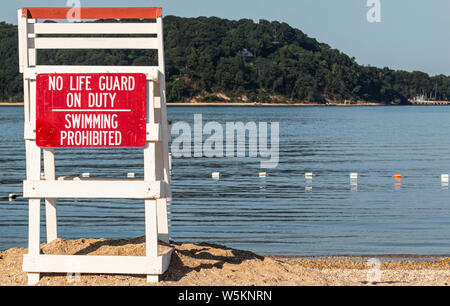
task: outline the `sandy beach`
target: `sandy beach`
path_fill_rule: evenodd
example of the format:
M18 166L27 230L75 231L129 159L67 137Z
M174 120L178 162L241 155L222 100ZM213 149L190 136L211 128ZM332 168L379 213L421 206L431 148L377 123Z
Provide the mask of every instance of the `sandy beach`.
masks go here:
M368 283L368 276L371 272L366 257L331 257L316 259L283 259L259 256L251 252L232 249L219 245L203 244L187 244L171 243L175 249L169 270L161 277L161 282L152 286L242 286L246 285L269 286L372 286L393 285L397 286L438 285L446 286L450 281L450 257L404 258L382 259L379 283ZM144 237L127 240L88 239L68 240L59 239L49 244L41 244L43 254L113 255L118 256L143 256L145 251ZM42 274L39 286L54 285L112 286L123 285L141 286L146 285L145 276L119 275L81 275L79 282L70 283L65 274ZM28 251L23 248L14 248L0 253L0 285L26 285L27 275L22 272L22 256ZM167 245L160 244L160 251L167 249Z

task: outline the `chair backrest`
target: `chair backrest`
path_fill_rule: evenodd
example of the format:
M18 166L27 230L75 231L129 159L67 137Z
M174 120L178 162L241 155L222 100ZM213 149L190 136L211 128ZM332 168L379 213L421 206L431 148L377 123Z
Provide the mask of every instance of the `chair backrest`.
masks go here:
M43 49L145 49L158 50L158 68L164 75L164 59L162 13L162 8L80 8L80 14L76 17L83 20L92 19L145 19L145 22L77 22L38 23L37 20L56 19L70 21L71 8L23 8L19 13L19 38L20 60L20 71L25 73L28 68L36 68L36 50ZM50 67L43 65L39 65L39 73L53 72L55 67ZM59 72L78 70L76 66L59 66ZM130 66L119 70L132 72L139 69ZM88 68L90 66L82 66L84 72L95 72L96 69ZM105 35L123 35L121 37L104 37ZM107 71L115 72L113 66ZM105 66L100 66L101 70L105 72ZM99 34L103 37L94 37ZM122 37L125 33L128 37Z
M156 107L163 107L165 113L165 68L162 8L79 8L79 14L75 14L77 19L84 20L90 22L75 22L71 16L73 8L42 8L32 7L18 10L19 52L19 59L20 71L24 76L25 137L30 139L34 137L36 109L35 103L36 89L36 78L38 74L51 73L146 73L148 81L157 81L161 87L161 98L155 97ZM146 49L157 50L158 60L158 66L138 66L60 65L37 65L37 53L39 49ZM135 19L135 22L108 22L107 19ZM38 22L38 20L59 20L59 22ZM102 20L96 23L95 20ZM128 37L123 37L124 33Z

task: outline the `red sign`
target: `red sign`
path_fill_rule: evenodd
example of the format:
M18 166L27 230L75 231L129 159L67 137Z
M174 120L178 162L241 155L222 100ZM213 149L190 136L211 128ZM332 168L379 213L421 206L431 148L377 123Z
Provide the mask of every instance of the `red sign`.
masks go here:
M147 82L145 74L131 73L113 73L109 74L41 74L37 75L36 114L36 144L41 147L144 147L146 143L146 120Z

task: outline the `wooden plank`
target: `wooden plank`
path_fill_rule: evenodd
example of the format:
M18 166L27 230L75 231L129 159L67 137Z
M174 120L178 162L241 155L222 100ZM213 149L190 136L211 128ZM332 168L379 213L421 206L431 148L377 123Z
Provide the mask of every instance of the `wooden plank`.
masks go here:
M104 7L100 8L80 8L80 19L155 19L162 16L162 7L116 7L112 8ZM69 13L72 8L52 8L32 7L22 8L22 16L25 16L29 18L40 19L67 19Z
M158 241L157 208L157 200L145 200L145 219L146 241L146 256L153 256L157 253ZM156 164L157 162L155 153L156 143L148 142L144 150L144 179L150 181L156 180ZM147 125L153 126L155 124L154 103L154 85L151 81L148 87L147 85L148 94L147 92ZM159 281L159 276L147 273L147 283L154 283Z
M44 155L44 171L46 180L50 180L52 181L56 179L54 155L54 148L45 148L43 149Z
M157 34L157 28L156 23L36 23L34 26L34 33L37 34Z
M152 257L157 256L158 252L158 244L157 221L157 215L156 200L145 200L145 220L146 242L146 256L151 258ZM159 281L159 277L155 275L160 273L147 273L147 283L154 283ZM162 270L162 261L161 263L161 272Z
M23 182L23 196L26 198L103 198L108 199L112 198L133 199L156 199L160 197L161 193L164 193L165 183L161 182L152 182L141 180L79 180L68 180L46 181L28 180Z
M162 141L160 124L147 124L146 130L147 136L147 142L157 142Z
M24 139L27 140L33 140L33 142L36 138L36 133L33 129L31 125L31 124L26 121L25 120L24 131ZM24 105L25 117L26 119L29 115L29 107L28 98L26 97L23 99L25 100ZM26 81L24 82L28 83L28 81ZM27 87L25 90L27 91Z
M28 253L34 255L38 255L40 252L40 201L39 197L35 197L37 198L29 199L29 213L28 236ZM40 180L41 160L41 152L40 148L36 146L35 142L27 140L25 143L26 149L27 175L27 179ZM39 273L28 273L28 284L33 285L39 282L40 277Z
M60 273L93 273L116 274L138 274L142 275L149 274L157 275L163 273L163 256L104 256L82 255L24 255L23 264L23 272ZM73 271L75 266L77 271Z
M35 49L158 49L158 42L156 38L147 38L137 37L131 38L127 37L111 38L101 38L97 37L79 38L80 37L72 38L73 37L65 38L43 37L34 38Z
M160 69L161 73L165 74L165 70L164 41L163 22L162 18L158 18L156 22L157 28L157 38L158 60L158 65Z
M161 253L162 259L162 267L163 273L167 271L169 267L171 261L171 257L174 251L174 248L171 248L171 249L162 254Z
M29 199L29 213L28 236L28 254L33 255L39 255L40 251L40 199ZM39 273L28 273L28 285L33 285L39 282L40 278ZM39 272L38 270L34 272Z
M156 163L158 162L156 159L155 152L156 144L153 142L148 142L144 150L144 179L148 181L156 181ZM154 83L150 82L147 87L147 124L151 125L155 124L154 101Z
M28 226L29 233L29 246L28 244L30 254L39 254L40 246L39 247L40 241L40 199L29 199L29 228Z
M26 153L26 164L27 180L40 180L41 167L41 151L34 141L27 140L25 141ZM34 198L38 198L40 197L36 197Z
M22 14L21 10L18 10L18 33L19 55L19 71L22 73L28 65L28 58L27 60L28 54L28 47L27 32L28 28L27 27L27 21L26 17L22 16Z
M25 69L24 74L25 79L35 80L38 73L44 73L143 73L147 74L147 80L154 82L159 82L158 77L160 75L158 71L158 67L146 66L84 66L68 65L64 66L44 65L39 65L38 67Z
M46 216L46 225L47 243L51 242L58 238L57 229L57 215L56 198L45 198ZM45 179L48 181L55 181L55 165L54 148L43 148L44 154L44 169Z
M37 50L35 49L34 38L32 39L28 39L29 34L30 35L34 35L33 30L33 28L29 29L30 25L32 28L35 24L36 20L32 19L28 19L27 22L27 33L24 39L28 41L28 47L27 45L28 51L28 67L35 67L37 63Z
M163 26L163 22L162 18L157 20L158 30L158 52L159 70L162 74L160 77L160 92L159 92L161 103L161 117L163 140L163 152L164 174L164 179L168 186L166 193L166 197L171 197L171 179L169 167L168 153L168 140L170 131L168 129L167 115L166 102L166 87L165 68L164 45Z
M146 256L156 256L157 254L158 239L157 238L157 219L156 200L145 200L145 212L146 234Z
M24 138L25 140L30 139L34 140L35 138L35 133L32 128L31 124L30 115L30 94L29 90L30 88L30 84L29 86L30 81L24 78L23 82L24 90ZM32 136L34 137L29 137Z
M163 146L164 136L161 129L161 142L156 143L155 151L156 169L155 168L156 174L156 180L164 180L164 175L163 170L164 172L163 153ZM163 126L163 124L161 121L161 106L160 89L159 85L155 84L154 87L154 121Z
M32 67L36 66L36 57L37 51L34 47L34 44L32 39L28 39L31 40L31 43L29 43L28 56L28 67Z
M158 161L155 158L155 151L156 143L154 142L148 142L144 150L144 176L145 180L154 181L156 181L156 174L155 169L156 169L155 165Z
M155 106L154 102L155 96L155 89L156 85L151 82L149 82L147 86L147 124L153 124L157 123L156 120L154 110L155 112Z
M161 199L157 199L157 210L158 232L158 239L166 243L170 243L169 238L170 240L169 233L168 222L167 205L167 201L166 197Z
M29 110L30 114L29 116L31 131L34 133L36 130L36 81L32 80L30 80L29 85L29 94L30 106Z
M158 57L159 72L161 75L159 76L160 82L155 86L157 89L155 95L159 97L160 116L159 121L161 124L162 142L158 143L159 160L158 169L160 173L162 169L162 179L168 184L164 194L164 198L157 200L158 226L158 231L159 239L169 244L169 238L170 240L169 231L168 217L167 204L167 198L171 196L171 182L168 147L169 133L167 117L166 103L165 65L164 45L163 24L163 19L157 19Z

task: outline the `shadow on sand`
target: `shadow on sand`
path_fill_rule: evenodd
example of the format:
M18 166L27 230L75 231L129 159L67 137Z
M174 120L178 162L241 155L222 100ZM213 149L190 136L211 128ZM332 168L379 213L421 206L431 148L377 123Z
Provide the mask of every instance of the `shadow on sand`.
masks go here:
M198 272L202 270L215 268L222 269L225 264L239 265L245 261L250 260L264 260L264 257L260 256L248 251L237 250L220 245L214 244L203 243L192 245L194 247L187 249L182 249L183 244L172 242L172 246L175 246L175 251L172 256L170 268L162 277L161 281L178 281L192 271Z
M171 257L171 262L168 271L161 277L161 281L176 282L192 271L198 271L216 268L221 269L226 263L235 265L239 265L245 261L250 260L264 260L264 257L260 256L248 251L237 250L220 245L207 243L191 244L184 244L171 241L170 247L176 248ZM139 245L145 243L145 237L139 237L134 239L128 240L124 239L99 241L91 244L75 253L74 255L88 255L94 252L103 246L118 247L129 245ZM163 246L170 246L160 240L159 244Z

